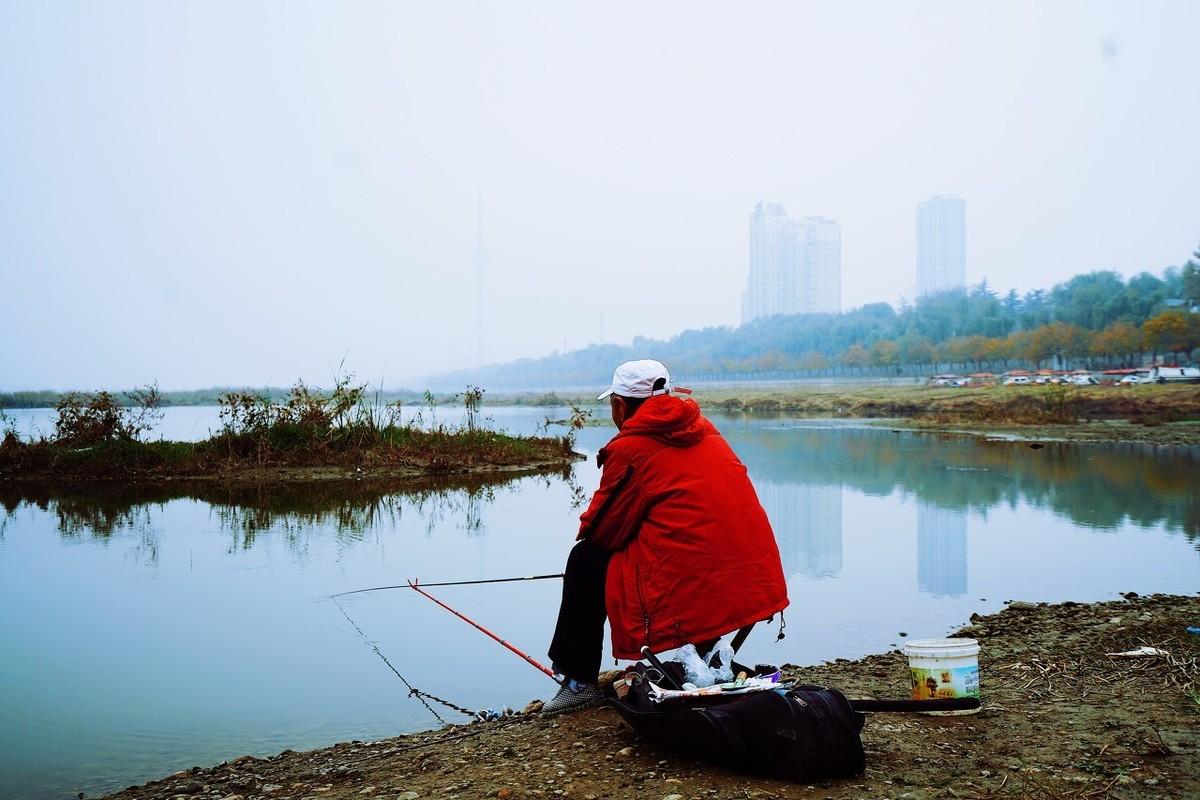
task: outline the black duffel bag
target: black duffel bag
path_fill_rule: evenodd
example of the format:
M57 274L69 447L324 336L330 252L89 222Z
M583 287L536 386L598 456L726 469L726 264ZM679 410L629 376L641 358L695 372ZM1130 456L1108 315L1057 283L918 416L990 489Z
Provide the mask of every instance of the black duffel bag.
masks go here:
M737 771L795 781L810 781L861 774L866 762L860 737L864 716L854 710L846 697L836 689L812 686L798 686L788 690L766 691L743 695L670 701L658 705L649 702L644 691L633 690L625 699L612 699L614 706L637 733L686 755Z

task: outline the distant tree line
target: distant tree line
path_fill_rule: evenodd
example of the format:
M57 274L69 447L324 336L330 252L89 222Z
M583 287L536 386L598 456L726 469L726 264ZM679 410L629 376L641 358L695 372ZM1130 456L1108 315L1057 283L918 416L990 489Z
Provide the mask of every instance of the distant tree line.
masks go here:
M710 377L781 374L824 376L927 374L940 370L991 371L1052 366L1102 368L1140 365L1146 356L1187 362L1200 343L1200 252L1182 267L1169 267L1159 277L1146 271L1127 280L1111 270L1078 275L1050 289L999 295L984 281L972 287L934 293L897 309L886 303L874 303L837 315L780 315L759 319L737 328L719 327L688 330L664 341L636 337L631 346L595 345L576 351L445 374L437 378L437 385L454 386L470 381L498 389L583 385L606 382L615 363L632 358L655 357L667 363L675 374Z
M158 396L158 407L189 406L216 406L221 404L221 398L230 395L250 395L267 401L278 402L287 400L293 393L294 388L269 387L257 388L235 387L212 387L195 390L156 391ZM61 392L53 390L0 392L0 408L55 408L65 397L78 392ZM408 402L418 402L423 398L420 393L408 390L378 392L378 400L390 402L397 400ZM138 404L139 389L111 392L111 396L119 407L128 407Z

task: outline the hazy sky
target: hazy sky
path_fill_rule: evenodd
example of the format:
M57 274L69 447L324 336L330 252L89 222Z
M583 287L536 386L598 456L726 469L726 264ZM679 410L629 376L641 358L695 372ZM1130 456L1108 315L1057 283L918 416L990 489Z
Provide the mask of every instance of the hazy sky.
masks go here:
M737 323L748 266L747 216L758 199L782 201L793 216L826 215L842 224L844 305L913 295L915 205L935 193L958 193L968 201L968 280L1024 290L1101 267L1128 274L1183 263L1200 240L1200 2L791 3L125 2L0 2L0 388L127 386L157 380L164 388L327 380L339 362L391 386L476 361L477 247L483 241L484 359L504 360L598 341L628 342L635 334L666 336L687 327Z

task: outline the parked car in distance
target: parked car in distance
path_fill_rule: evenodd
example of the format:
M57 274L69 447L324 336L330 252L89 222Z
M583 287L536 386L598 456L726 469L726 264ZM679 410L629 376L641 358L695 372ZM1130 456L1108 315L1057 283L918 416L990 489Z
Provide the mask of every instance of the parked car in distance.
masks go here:
M1134 385L1152 383L1153 381L1149 378L1148 374L1143 375L1132 373L1123 377L1118 383L1122 385Z
M1017 376L1010 376L1003 381L1003 385L1027 385L1031 383L1029 376L1019 375Z
M1075 375L1070 378L1070 384L1079 386L1100 385L1100 381L1091 375Z
M1180 382L1200 382L1200 367L1154 366L1150 372L1149 379L1157 383Z

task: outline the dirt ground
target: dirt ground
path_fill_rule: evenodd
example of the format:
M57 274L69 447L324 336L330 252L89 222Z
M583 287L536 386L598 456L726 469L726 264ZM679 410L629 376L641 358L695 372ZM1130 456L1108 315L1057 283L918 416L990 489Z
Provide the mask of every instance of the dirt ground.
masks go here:
M861 777L804 785L750 777L703 765L635 737L612 709L601 707L550 719L534 713L374 742L351 742L305 753L287 751L266 760L245 756L208 769L197 768L111 795L122 800L157 798L248 800L289 798L411 800L422 798L649 798L659 800L694 798L1079 798L1200 798L1200 638L1185 631L1200 623L1200 597L1129 595L1125 600L1098 604L1012 604L1001 613L973 619L958 635L979 638L983 711L972 716L936 717L908 714L870 714L863 731L868 766ZM910 689L906 660L897 652L806 667L785 666L787 679L839 687L852 697L906 697ZM1166 656L1116 659L1105 654L1147 645L1166 651Z
M880 421L879 426L951 433L959 433L987 438L999 438L1035 442L1053 441L1083 443L1112 443L1133 442L1156 445L1193 446L1200 445L1200 420L1171 422L1149 425L1123 420L1082 421L1072 425L1058 424L1024 425L1018 424L948 423L909 419Z

